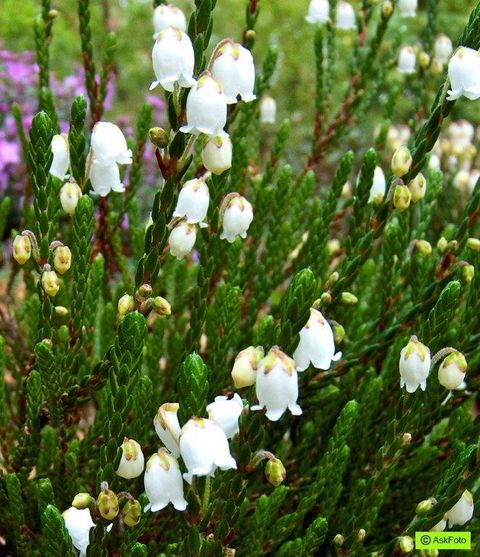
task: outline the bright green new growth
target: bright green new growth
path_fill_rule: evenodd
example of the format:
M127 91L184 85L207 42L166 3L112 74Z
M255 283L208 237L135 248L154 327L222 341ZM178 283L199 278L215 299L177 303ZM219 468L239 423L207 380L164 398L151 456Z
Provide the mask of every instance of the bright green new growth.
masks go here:
M55 100L49 87L50 43L55 24L49 0L42 0L41 14L34 27L39 73L38 110L27 138L18 106L14 110L32 195L23 202L18 233L29 231L33 254L22 267L12 258L6 276L0 274L0 529L4 554L22 557L72 557L78 554L62 514L78 494L74 507L86 501L95 525L90 531L87 557L259 557L362 556L391 557L402 554L400 539L434 527L468 489L477 504L480 496L480 457L478 412L480 303L480 256L476 240L480 210L480 180L455 211L451 178L430 167L427 160L456 103L446 100L449 81L446 72L436 82L426 67L407 77L416 93L408 148L412 160L405 172L386 172L386 195L369 203L376 165L388 170L392 156L385 143L399 97L399 87L388 78L402 36L393 26L397 3L360 2L346 92L337 73L340 32L331 21L315 29L315 118L307 156L292 161L289 155L292 127L288 119L278 125L270 142L260 119L262 97L270 90L279 52L272 46L261 61L255 50L255 27L263 0L246 0L246 26L233 38L252 50L256 64L256 101L231 105L226 127L233 144L232 169L206 179L211 194L206 228L197 231L196 254L179 260L169 255L169 236L180 189L187 180L203 175L200 138L192 150L191 136L183 133L188 88L167 93L168 144L155 152L159 163L157 187L147 193L149 208L141 207L144 150L154 123L150 105L139 106L135 137L128 140L134 156L125 181L126 191L101 198L93 194L88 172L91 129L103 116L108 81L115 62L115 35L107 36L101 61L93 48L89 0L78 0L78 16L88 101L78 96L71 106L69 134L70 174L84 192L70 218L60 206L61 180L50 174L52 137L59 131ZM237 469L217 470L214 477L195 477L190 485L183 482L187 511L177 511L170 505L157 512L139 512L148 502L142 476L127 480L117 474L125 437L139 442L146 460L163 446L152 423L161 404L177 402L180 427L193 417L208 418L207 406L218 396L238 392L243 400L238 432L228 441ZM249 408L259 402L255 385L236 391L231 374L237 353L251 346L263 346L269 365L276 347L292 359L313 307L322 312L343 356L324 370L311 365L298 375L300 417L287 412L276 422ZM214 0L197 0L186 29L194 45L196 77L207 67L216 11L224 8ZM254 215L246 240L222 241L223 199L237 191L252 203ZM388 99L378 112L378 137L363 139L361 150L344 152L342 143L382 91ZM449 392L437 381L438 362L458 350L467 360L466 387ZM419 365L412 371L399 364L400 353L414 334L430 350L433 361L423 390ZM71 248L71 269L57 276L59 291L53 296L40 277L55 270L53 241ZM456 45L480 48L480 4L476 5ZM395 198L396 187L406 187L422 171L427 181L426 195L415 203ZM428 26L420 50L431 55L438 2L427 1ZM480 519L453 528L472 531L472 556L480 550ZM0 199L0 233L6 230L14 199ZM415 392L400 389L400 382L409 372ZM337 2L329 1L332 21ZM128 232L121 228L128 215Z

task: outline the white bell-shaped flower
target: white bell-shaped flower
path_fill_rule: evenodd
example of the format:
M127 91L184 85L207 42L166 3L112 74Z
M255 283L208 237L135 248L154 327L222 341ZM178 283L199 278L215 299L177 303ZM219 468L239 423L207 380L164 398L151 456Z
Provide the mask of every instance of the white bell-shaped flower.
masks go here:
M268 354L261 362L257 371L256 386L256 394L259 404L251 407L251 410L260 410L266 407L266 417L272 421L278 421L287 409L294 415L302 415L302 410L297 403L298 393L298 376L294 360L288 356L275 346L271 348Z
M63 209L68 215L73 215L77 206L79 200L82 196L82 192L80 188L76 182L70 181L63 185L60 191L60 201Z
M73 546L80 552L80 557L85 557L89 543L89 530L95 526L89 508L82 509L78 509L74 507L70 507L62 513L66 528L72 541Z
M337 29L347 30L357 29L356 16L353 7L350 3L343 0L341 0L337 3L335 25Z
M117 475L126 479L132 479L140 476L144 469L144 456L141 447L138 442L132 439L125 438L121 448L122 448L122 456L117 471L116 470Z
M441 168L441 160L439 156L435 153L431 153L428 163L428 168L432 170L440 170Z
M212 77L222 85L227 104L233 104L237 102L237 97L240 96L243 101L248 102L255 100L256 96L253 91L255 83L255 68L253 58L251 52L239 44L227 39L221 44L217 46L211 68Z
M173 91L175 83L186 88L192 87L195 83L193 76L194 64L194 53L192 43L188 35L182 31L172 27L170 27L161 31L157 37L152 52L152 57L153 67L156 78L150 86L150 90L155 88L159 83L166 91Z
M239 395L236 392L232 398L225 396L217 396L214 402L209 404L207 408L209 419L214 421L219 424L228 438L232 437L239 432L239 418L243 409L243 402Z
M229 137L217 136L211 136L206 139L202 149L202 162L206 169L216 175L220 175L220 174L232 167L232 144Z
M51 142L51 148L53 156L52 162L49 171L52 175L62 180L67 176L67 172L70 165L68 135L64 133L54 135Z
M457 525L462 526L466 524L473 516L474 510L474 504L472 494L467 490L465 490L460 498L457 502L446 514L448 522L448 526L451 527Z
M467 148L471 145L474 139L475 131L475 127L468 121L464 119L455 122L451 122L448 128L448 135L451 140L453 149L456 154L463 155L466 148Z
M317 369L328 370L332 361L337 361L341 356L341 352L335 352L335 347L333 331L329 323L317 309L312 308L310 311L310 316L307 323L300 332L300 341L293 355L297 371L303 371L309 367L310 363Z
M227 135L223 129L226 123L227 115L227 102L221 85L213 78L209 72L204 72L189 92L186 105L187 123L179 129L185 133L191 133L197 135L203 133L207 135L218 135L224 137Z
M253 219L253 209L250 203L243 197L238 194L231 194L225 198L223 205L223 229L220 238L225 239L231 243L235 241L236 237L246 238L248 229Z
M159 438L174 456L178 458L180 456L179 441L181 430L177 414L179 409L179 403L163 403L160 407L154 419L154 424L155 430Z
M442 65L447 63L453 51L453 47L452 42L448 36L444 34L438 34L434 42L434 58Z
M183 259L187 255L191 252L196 240L196 226L183 221L181 221L174 227L170 233L168 241L171 254L179 260Z
M382 200L385 194L386 188L386 181L384 173L381 167L376 166L374 173L372 186L370 190L368 202L370 203L378 200Z
M175 210L173 214L174 217L185 217L186 222L190 224L198 224L202 228L208 226L204 221L207 215L210 197L208 187L204 180L195 178L186 182L183 186L180 192Z
M412 393L416 391L419 386L424 392L426 389L427 379L429 375L431 363L431 357L429 348L417 340L417 337L412 336L409 342L401 351L399 363L400 378L400 388L406 387L407 392Z
M406 74L412 74L416 72L416 54L414 49L411 46L405 45L400 48L398 57L397 70L399 73Z
M124 192L125 190L124 186L120 179L120 174L118 165L114 162L107 165L102 164L94 159L90 166L90 171L89 176L94 193L104 197L112 191L115 192Z
M264 356L264 348L260 346L257 347L251 346L238 353L235 360L231 374L235 387L240 388L251 386L255 384L257 370L260 363Z
M448 66L448 74L451 88L448 92L447 100L452 101L464 96L470 100L477 100L480 96L480 53L479 51L463 46L458 49L450 60Z
M329 18L329 14L330 6L328 0L311 0L306 18L305 18L307 22L314 24L324 23L328 22Z
M276 120L276 116L277 106L275 99L268 95L262 97L260 105L260 123L274 124Z
M429 530L434 531L438 531L436 532L444 531L447 525L446 516L446 514L444 518L443 518Z
M416 16L416 12L418 3L417 0L399 0L398 5L399 12L401 17L412 17Z
M92 130L91 145L95 161L102 165L111 165L112 163L125 164L132 164L132 152L127 146L126 140L121 130L117 125L107 122L97 122Z
M187 468L188 472L183 474L184 479L191 484L193 476L213 476L217 468L223 470L236 469L237 465L230 453L227 437L220 425L210 419L200 418L192 418L183 426L180 438L180 450L182 458Z
M446 357L441 364L438 371L438 379L440 384L449 390L457 389L462 385L467 371L467 363L463 354L456 351L446 356Z
M187 507L187 502L184 497L183 485L183 481L178 462L165 448L161 448L155 454L151 456L147 462L144 477L144 482L145 492L150 502L144 507L144 512L150 511L154 512L159 511L166 507L171 502L177 511L184 511Z
M159 33L167 28L172 27L184 32L185 32L187 27L185 15L182 10L175 6L170 4L161 4L155 8L153 15L153 21L154 33L153 38L156 39Z

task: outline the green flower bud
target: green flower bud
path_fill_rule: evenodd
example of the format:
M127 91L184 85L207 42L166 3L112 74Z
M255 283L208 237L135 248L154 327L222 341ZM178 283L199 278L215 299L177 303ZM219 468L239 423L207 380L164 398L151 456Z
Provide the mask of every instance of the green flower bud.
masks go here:
M432 252L432 247L430 243L428 241L424 240L417 240L415 244L415 248L423 255L427 256L431 254Z
M121 510L121 515L125 524L130 527L134 527L139 523L142 511L139 501L134 499L132 500L128 500Z
M401 536L399 539L399 547L403 554L406 554L412 552L414 548L414 540L409 536Z
M157 314L167 316L171 315L171 307L168 301L162 297L158 296L154 298L153 297L152 303L153 301L153 309Z
M391 169L395 176L400 177L406 174L409 170L411 166L412 162L412 157L410 152L406 145L401 145L395 152L392 158L391 163Z
M391 0L386 0L388 1L383 2L381 9L382 17L385 19L387 19L392 15L393 11L393 6Z
M265 475L267 479L270 484L276 487L280 485L285 480L286 476L286 471L284 466L282 462L277 458L269 459L265 467Z
M428 514L428 513L431 509L433 505L433 501L429 498L418 503L418 504L415 511L416 515L421 516Z
M56 306L55 309L56 316L57 315L61 317L64 317L69 314L68 309L63 306Z
M334 339L336 344L341 344L343 341L345 337L346 333L344 327L340 324L335 322L334 324L333 322L333 327Z
M443 71L443 63L439 60L435 58L434 58L431 63L430 68L431 73L435 76L440 75Z
M471 237L473 238L468 238L467 243L467 247L475 251L480 251L480 239L475 238Z
M455 351L446 356L439 368L438 373L438 377L439 383L447 389L452 390L458 388L463 383L468 366L465 357L461 352Z
M472 282L473 279L475 274L475 269L473 265L468 264L468 265L463 266L462 271L463 280L468 284Z
M411 195L410 191L407 186L403 185L396 185L394 192L393 200L395 208L400 212L402 212L409 208L411 200Z
M262 346L255 347L251 346L241 351L236 357L231 374L234 384L236 388L241 388L253 385L255 384L257 370L260 363L264 356L264 350Z
M440 253L444 253L448 247L448 241L445 237L441 237L438 241L437 244L437 248Z
M349 292L342 292L341 297L342 304L343 303L349 305L353 305L357 303L358 303L358 299L353 293Z
M66 246L58 246L54 251L54 265L55 269L58 273L62 275L70 269L71 265L71 253L70 249Z
M127 294L126 294L119 299L117 308L120 315L123 316L127 314L132 311L133 311L134 307L134 300L132 296Z
M150 284L142 284L135 293L135 297L137 301L142 301L146 298L148 298L152 296L153 290Z
M333 542L336 546L341 547L343 544L345 540L344 536L342 534L338 534L334 536Z
M77 509L84 509L89 507L94 500L92 496L89 493L83 492L76 495L75 496L72 502L71 506L76 508Z
M332 300L331 294L328 292L323 292L320 298L321 305L327 305L331 304Z
M22 266L31 256L31 244L30 240L27 236L21 235L17 235L13 242L13 256L16 261Z
M426 69L427 69L430 63L430 56L425 51L421 51L419 55L419 64L421 68Z
M43 289L47 294L48 296L53 297L58 293L60 286L59 280L57 275L55 271L50 270L46 270L42 273L41 280L41 284ZM45 266L49 269L51 267Z
M415 178L408 183L408 188L411 194L411 199L413 203L416 203L425 197L426 189L426 180L423 174L419 173Z
M102 490L97 499L96 503L98 511L103 518L107 520L112 520L118 515L119 511L119 506L118 499L115 493L107 488Z
M168 146L169 140L169 135L167 131L160 127L154 127L149 130L149 137L151 142L156 146L160 148L164 148Z

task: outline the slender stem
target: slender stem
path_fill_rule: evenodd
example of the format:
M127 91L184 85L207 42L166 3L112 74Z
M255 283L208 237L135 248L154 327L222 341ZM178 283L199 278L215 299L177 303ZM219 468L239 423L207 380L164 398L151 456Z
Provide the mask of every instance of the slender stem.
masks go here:
M449 354L458 352L455 348L449 347L445 347L437 352L432 358L431 363L431 369L443 358Z
M197 138L197 136L193 134L191 134L189 138L184 151L180 159L179 163L182 164L186 161L193 146Z
M211 478L207 476L205 479L205 487L202 500L201 511L203 517L206 513L208 508L210 496L211 488Z

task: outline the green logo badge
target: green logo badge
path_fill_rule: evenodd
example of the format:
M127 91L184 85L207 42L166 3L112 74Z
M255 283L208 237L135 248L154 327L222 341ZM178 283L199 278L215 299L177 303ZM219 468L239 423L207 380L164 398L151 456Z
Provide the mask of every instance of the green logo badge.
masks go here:
M454 550L471 550L471 532L430 532L415 532L415 548L418 549Z

